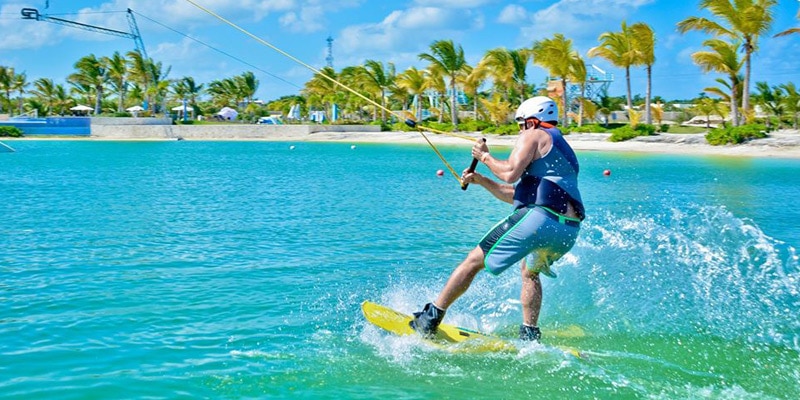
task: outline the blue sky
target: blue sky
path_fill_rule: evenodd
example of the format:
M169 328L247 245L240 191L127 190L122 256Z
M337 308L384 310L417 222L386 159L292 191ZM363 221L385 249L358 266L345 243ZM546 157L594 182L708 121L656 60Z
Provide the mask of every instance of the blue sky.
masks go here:
M653 93L669 100L696 97L706 86L715 86L716 74L703 74L691 61L690 54L701 49L705 34L696 32L680 35L676 30L676 23L690 16L710 16L699 8L699 0L407 0L389 1L367 0L194 0L316 69L326 65L327 37L333 37L333 66L338 70L345 66L358 65L369 59L395 63L398 73L413 65L421 69L427 65L417 58L434 40L449 39L463 46L468 61L474 66L487 50L499 47L513 48L530 47L533 42L560 33L573 40L575 47L584 57L602 32L619 30L622 21L649 23L656 32L657 43ZM149 56L171 68L168 78L191 76L201 84L253 70L260 81L257 97L266 101L297 92L313 74L308 69L221 22L184 0L0 0L0 64L26 73L29 82L45 76L63 84L78 59L84 55L109 56L115 51L124 53L135 48L132 40L49 23L21 19L20 10L24 7L38 8L42 14L129 32L125 10L132 9ZM753 65L753 79L776 85L792 81L800 85L800 34L774 39L771 34L800 25L796 17L800 3L796 0L778 0L772 32L762 40ZM624 72L601 59L586 60L616 76L610 90L610 95L624 95ZM645 73L642 68L631 71L633 93L645 94ZM529 68L529 82L542 86L547 73L532 64ZM190 37L229 54L225 55L194 40Z

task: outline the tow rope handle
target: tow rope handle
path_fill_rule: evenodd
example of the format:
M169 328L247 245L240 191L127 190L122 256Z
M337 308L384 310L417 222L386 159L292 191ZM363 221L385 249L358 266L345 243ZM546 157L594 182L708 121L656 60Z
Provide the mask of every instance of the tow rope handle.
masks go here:
M477 166L479 160L475 158L474 157L467 171L467 173L473 173L475 170ZM469 185L469 183L463 182L461 185L461 189L465 191L466 191ZM485 143L487 139L483 138L482 138L478 140L480 140Z

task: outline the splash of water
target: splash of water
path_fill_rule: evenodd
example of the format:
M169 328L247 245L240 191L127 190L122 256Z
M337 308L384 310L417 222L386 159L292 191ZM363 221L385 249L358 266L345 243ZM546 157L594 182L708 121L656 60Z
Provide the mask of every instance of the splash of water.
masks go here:
M554 296L573 306L555 306L557 310L582 320L596 329L629 330L644 333L686 333L694 331L730 338L749 338L770 343L789 344L796 342L800 331L800 322L791 314L800 304L798 257L794 248L766 235L753 221L738 218L723 206L688 206L666 208L663 213L655 215L634 212L627 216L619 216L610 212L599 216L585 226L578 244L572 253L575 258L565 258L561 264L561 279L553 285Z

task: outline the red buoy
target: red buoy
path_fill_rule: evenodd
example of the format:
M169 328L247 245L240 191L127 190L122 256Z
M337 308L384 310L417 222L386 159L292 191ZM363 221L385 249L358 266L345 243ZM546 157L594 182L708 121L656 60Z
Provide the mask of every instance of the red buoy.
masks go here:
M603 171L603 175L605 176L609 176L611 175L611 171L608 169L607 169Z
M444 171L440 169L439 170L438 169L436 173L437 175L438 176L442 176L444 175Z

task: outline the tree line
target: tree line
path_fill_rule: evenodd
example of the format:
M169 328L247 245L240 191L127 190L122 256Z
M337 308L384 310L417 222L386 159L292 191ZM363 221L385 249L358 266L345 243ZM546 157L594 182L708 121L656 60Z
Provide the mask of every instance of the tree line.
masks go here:
M345 67L338 71L329 67L322 68L304 85L298 96L283 97L266 106L286 112L298 102L306 109L329 110L336 104L343 114L358 120L388 121L387 109L421 121L423 108L427 108L440 123L447 121L455 127L459 122L459 94L463 94L473 117L504 125L512 110L526 98L538 94L549 95L561 103L561 124L574 121L579 125L611 111L610 107L626 109L633 124L642 119L648 125L661 110L653 106L651 71L655 61L656 36L652 28L644 22L628 24L623 20L620 30L600 33L597 45L585 54L589 57L598 57L625 71L625 108L615 104L607 94L598 103L585 96L588 74L584 57L574 48L572 40L561 34L535 41L530 47L515 49L500 47L488 50L474 67L466 61L463 48L451 40L433 41L428 51L418 54L419 60L428 63L422 70L413 66L398 73L393 63L367 59L362 65ZM254 100L260 82L252 72L199 85L192 77L168 79L171 68L144 57L136 50L123 55L117 52L109 57L84 56L74 64L75 71L66 78L69 88L48 78L39 78L30 85L24 72L16 73L13 68L0 66L0 110L13 114L36 110L39 115L57 115L69 113L69 108L78 103L92 104L96 113L124 113L127 106L145 103L153 113L168 113L167 103L187 101L197 114L212 113L224 106L244 106L246 115L264 111ZM754 121L753 104L759 104L768 113L779 118L789 116L796 128L800 97L794 82L771 86L761 80L752 85L751 63L760 42L771 29L777 0L700 0L700 8L710 12L714 18L690 17L676 24L679 32L699 31L711 35L703 43L704 49L691 55L693 62L704 72L720 73L719 86L704 88L698 106L730 118L733 126ZM632 68L644 68L647 76L642 113L634 110L630 73ZM541 88L528 81L527 70L530 63L546 70L550 78ZM779 38L800 33L800 28L791 28L767 39ZM573 83L579 86L579 94L570 99L566 86ZM356 94L341 88L336 82L351 88ZM425 97L435 100L424 106Z

